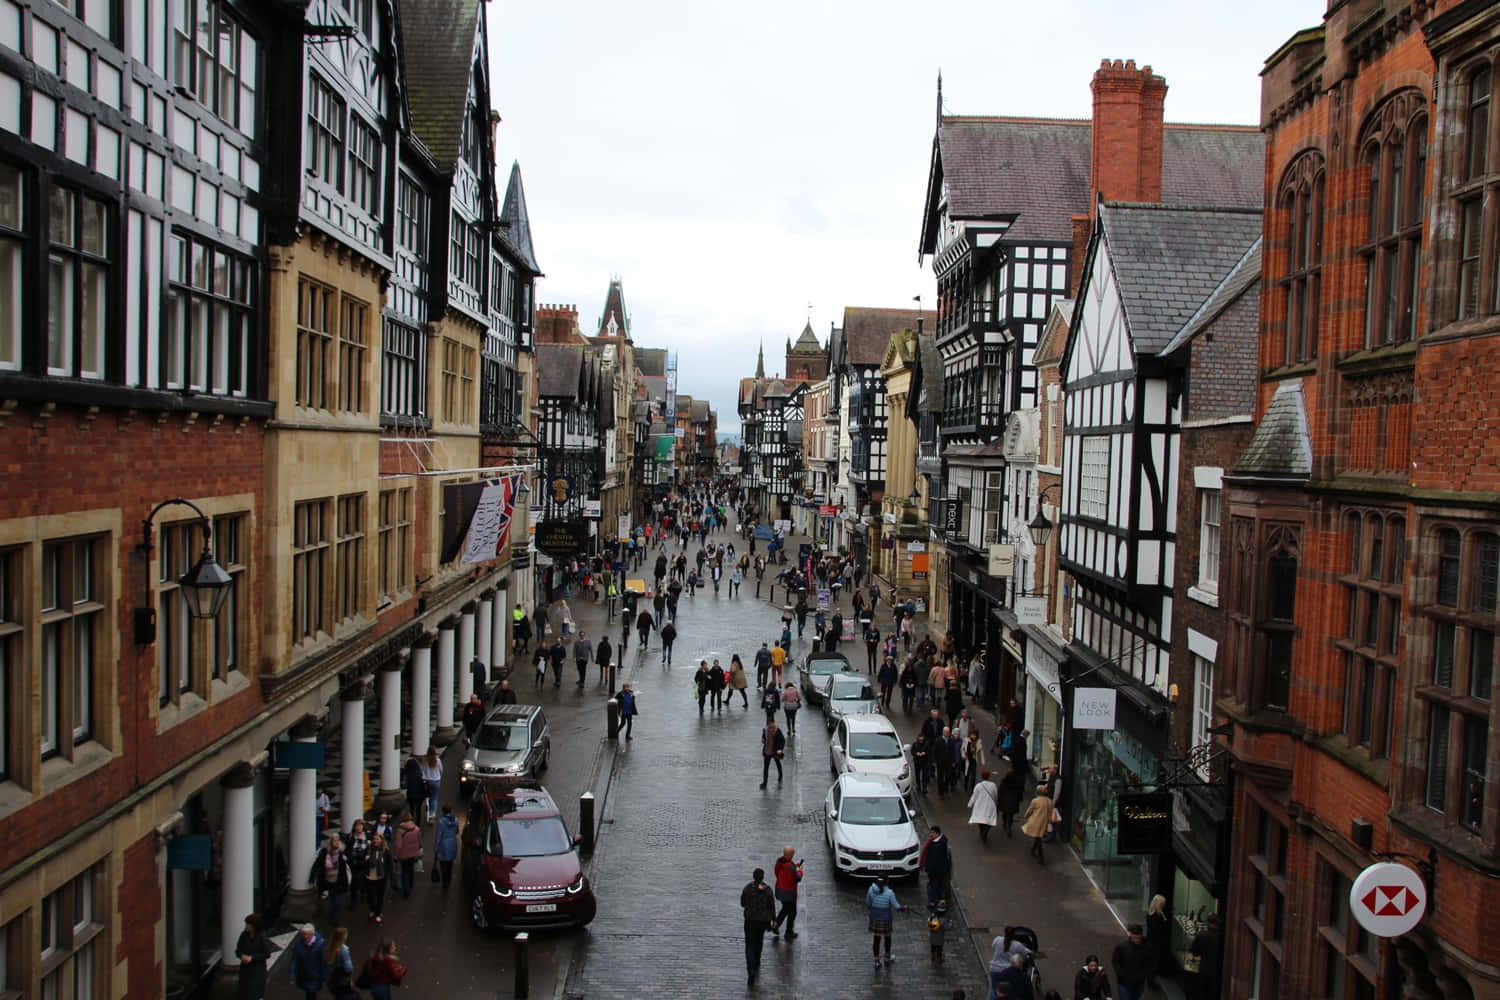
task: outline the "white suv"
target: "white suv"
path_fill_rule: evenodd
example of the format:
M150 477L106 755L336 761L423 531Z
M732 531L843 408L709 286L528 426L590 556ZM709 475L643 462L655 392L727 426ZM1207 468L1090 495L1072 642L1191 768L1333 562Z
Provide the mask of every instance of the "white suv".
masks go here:
M825 799L823 821L825 841L834 855L834 871L839 874L868 877L915 875L919 866L921 846L913 816L896 784L886 777L845 773L834 782Z
M892 722L884 716L871 714L846 716L839 720L830 742L831 767L836 774L849 773L883 776L893 781L903 796L911 797L912 789L912 767L908 755Z

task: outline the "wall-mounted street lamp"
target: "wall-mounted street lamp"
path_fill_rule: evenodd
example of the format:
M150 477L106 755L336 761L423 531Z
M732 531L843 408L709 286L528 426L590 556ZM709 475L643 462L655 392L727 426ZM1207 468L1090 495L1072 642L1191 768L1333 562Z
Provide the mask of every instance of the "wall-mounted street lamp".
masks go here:
M1051 535L1054 525L1045 515L1042 510L1042 504L1047 493L1053 490L1060 490L1061 483L1053 483L1042 489L1038 497L1038 509L1034 517L1027 525L1031 539L1038 548L1044 547Z
M197 562L177 582L191 617L198 619L214 619L223 607L233 583L232 577L219 566L213 553L211 522L205 513L191 502L179 497L158 503L143 522L143 540L138 550L145 553L146 594L151 592L149 555L153 549L153 520L163 508L175 505L187 506L197 514L204 534L204 549ZM143 606L135 609L135 640L138 645L148 645L156 640L155 607Z
M908 497L909 506L915 507L919 505L921 497L919 491L915 485L914 485Z

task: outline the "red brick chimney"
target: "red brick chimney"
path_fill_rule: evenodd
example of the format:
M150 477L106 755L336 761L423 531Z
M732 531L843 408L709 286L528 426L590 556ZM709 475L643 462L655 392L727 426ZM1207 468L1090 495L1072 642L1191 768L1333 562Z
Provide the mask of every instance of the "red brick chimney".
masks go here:
M1163 107L1167 88L1164 78L1154 74L1149 64L1138 69L1133 60L1103 60L1091 83L1093 97L1090 201L1085 210L1092 215L1099 196L1116 201L1160 202L1162 186Z

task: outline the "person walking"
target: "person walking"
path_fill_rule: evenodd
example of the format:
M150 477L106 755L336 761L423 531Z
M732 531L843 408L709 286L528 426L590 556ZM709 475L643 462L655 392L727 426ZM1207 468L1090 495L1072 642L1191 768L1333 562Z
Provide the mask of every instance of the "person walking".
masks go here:
M304 923L291 944L290 982L293 987L302 991L306 1000L316 1000L328 974L323 959L325 942L312 923Z
M911 752L913 764L913 774L917 788L918 794L925 796L932 776L933 768L933 743L924 731L919 733L911 745Z
M467 703L462 708L462 723L466 736L471 740L485 717L485 707L478 694L474 692Z
M706 660L700 660L699 668L695 673L693 679L695 695L698 705L700 716L704 714L706 701L709 693L710 685L708 665Z
M866 625L863 634L867 655L867 673L874 674L876 670L877 658L879 650L881 636L879 631L872 623Z
M1039 785L1036 790L1036 794L1028 805L1022 824L1023 834L1034 839L1030 851L1040 865L1045 865L1045 858L1043 848L1043 840L1052 821L1053 801L1046 793L1046 786ZM1120 978L1117 972L1117 984Z
M1074 983L1074 1000L1110 1000L1112 996L1108 974L1101 966L1097 955L1089 954L1075 976Z
M445 804L442 809L442 815L437 824L434 847L434 854L438 870L434 872L434 880L440 879L444 890L448 889L452 880L453 864L458 852L458 822L452 811L452 806Z
M245 925L236 942L235 954L239 961L238 990L238 1000L263 1000L267 982L267 962L278 948L264 932L264 920L258 913L250 913L245 918Z
M408 971L407 967L400 960L395 942L391 939L384 939L365 963L362 971L369 977L372 1000L392 1000L392 987L400 987Z
M935 761L939 797L945 797L948 792L957 786L957 748L954 737L950 729L945 726L940 729L939 737L933 747L933 754Z
M780 904L780 909L771 926L772 937L778 937L781 928L785 926L785 940L790 941L800 936L795 932L799 885L803 877L803 861L795 859L795 848L789 845L783 848L782 856L777 859L774 866L775 884L775 897Z
M655 626L654 620L649 610L642 610L637 617L635 624L639 635L641 649L647 648L650 633Z
M618 697L620 717L627 742L632 740L633 719L638 713L636 698L630 683L625 682Z
M782 690L781 698L783 710L786 716L788 736L795 736L796 730L796 716L802 705L802 695L794 683L787 682Z
M764 790L767 786L770 766L774 761L778 774L778 784L782 782L783 774L781 762L784 754L785 744L785 737L777 727L774 717L770 717L761 735L761 750L763 759L762 780L759 787Z
M593 655L593 643L587 639L585 631L580 628L573 646L573 654L578 677L577 686L580 690L585 687L587 667Z
M473 692L479 695L482 702L488 699L488 670L483 660L476 654L469 664L472 680Z
M780 685L782 681L783 670L788 654L788 647L784 640L783 644L776 645L771 651L771 673L773 682Z
M336 925L342 912L344 896L349 891L351 880L351 870L338 832L329 836L329 842L315 857L312 868L312 880L318 887L321 895L327 900L329 920Z
M674 620L668 620L660 630L660 636L662 648L661 663L669 667L672 665L672 653L673 645L677 636L677 631Z
M737 692L741 694L743 708L748 711L748 697L747 693L748 681L744 666L738 654L731 655L731 666L728 677L728 688L725 695L726 706L731 700L733 693Z
M549 651L550 647L544 643L539 642L533 654L532 659L534 669L535 687L539 690L545 685L547 666L550 655Z
M1152 897L1148 906L1145 926L1147 942L1153 952L1155 965L1152 977L1147 984L1154 988L1157 987L1157 976L1173 976L1177 971L1177 964L1171 948L1171 919L1168 909L1168 903L1164 895L1157 894Z
M997 823L998 813L998 788L990 779L990 772L986 769L981 775L980 779L973 787L967 804L970 810L969 823L978 826L981 842L987 844L990 830Z
M600 686L603 686L609 682L612 666L612 660L613 648L606 634L600 640L596 647L595 657L599 670Z
M325 944L322 958L327 977L326 981L330 992L334 997L342 999L352 984L353 976L353 962L348 946L348 931L346 927L335 926Z
M393 866L393 859L387 842L381 834L377 833L372 837L366 863L364 892L369 906L369 917L377 924L383 923L383 907L388 882Z
M1020 805L1024 790L1024 779L1011 768L1000 782L998 788L997 807L1007 838L1012 838L1014 820L1020 809Z
M980 771L985 768L985 754L983 745L976 728L970 727L962 744L961 754L962 774L967 790L972 792L976 785Z
M761 707L765 711L768 722L774 721L776 714L780 709L781 703L780 690L772 683L766 686L761 697Z
M438 812L438 800L443 771L443 764L435 746L429 746L426 754L421 763L421 777L426 787L428 804L427 819L429 824L435 823Z
M420 818L423 804L427 799L428 791L422 775L421 762L417 756L408 757L403 772L403 785L409 813L412 817Z
M877 969L882 965L881 951L883 942L885 964L888 968L894 960L891 948L892 925L894 913L907 911L907 907L899 903L885 876L881 875L867 888L866 899L869 931L872 935L872 948L874 964Z
M392 854L393 858L398 864L398 888L404 900L410 898L414 887L415 866L422 853L423 848L421 831L410 811L403 816L395 831Z
M358 905L364 888L370 842L364 819L356 819L344 841L346 858L349 864L351 876L350 889L350 905Z
M714 658L713 663L709 670L709 683L712 706L715 712L722 711L726 698L725 693L727 678L718 658Z
M928 899L930 907L936 907L938 903L946 898L946 890L952 867L951 853L948 841L938 825L930 827L928 839L924 842L919 858L919 868L926 873L928 880Z
M898 683L900 687L903 712L910 714L915 702L918 685L918 676L913 662L909 658L900 673Z
M751 880L742 889L740 901L744 914L745 944L748 984L753 986L757 981L763 949L764 937L774 920L776 908L776 900L772 889L765 881L765 869L755 868Z
M548 658L554 679L553 683L554 689L561 688L563 667L567 658L567 652L563 635L559 634L555 638L548 651Z
M876 678L879 685L881 707L889 713L891 706L891 700L898 678L898 674L895 662L891 657L885 657L877 673Z
M756 652L754 661L757 673L756 677L758 689L765 689L770 676L772 655L767 642L763 642L761 648Z
M1127 938L1114 947L1111 962L1119 1000L1143 1000L1149 980L1156 970L1155 954L1145 939L1144 931L1140 924L1132 924L1127 927Z

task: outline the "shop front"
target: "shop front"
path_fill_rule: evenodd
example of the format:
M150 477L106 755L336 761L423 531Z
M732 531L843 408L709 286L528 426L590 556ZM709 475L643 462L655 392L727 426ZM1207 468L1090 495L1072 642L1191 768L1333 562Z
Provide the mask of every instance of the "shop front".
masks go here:
M1028 751L1037 768L1062 764L1064 734L1059 667L1065 655L1063 649L1045 629L1037 626L1025 626L1022 630L1025 636L1025 696L1026 728L1031 733Z
M1005 704L1010 697L1019 697L1015 681L1016 657L1005 650L1003 635L1005 629L997 614L1002 586L975 567L955 550L951 555L949 583L949 610L948 631L952 633L956 649L960 655L972 656L976 652L981 653L984 670L982 704L989 708Z

